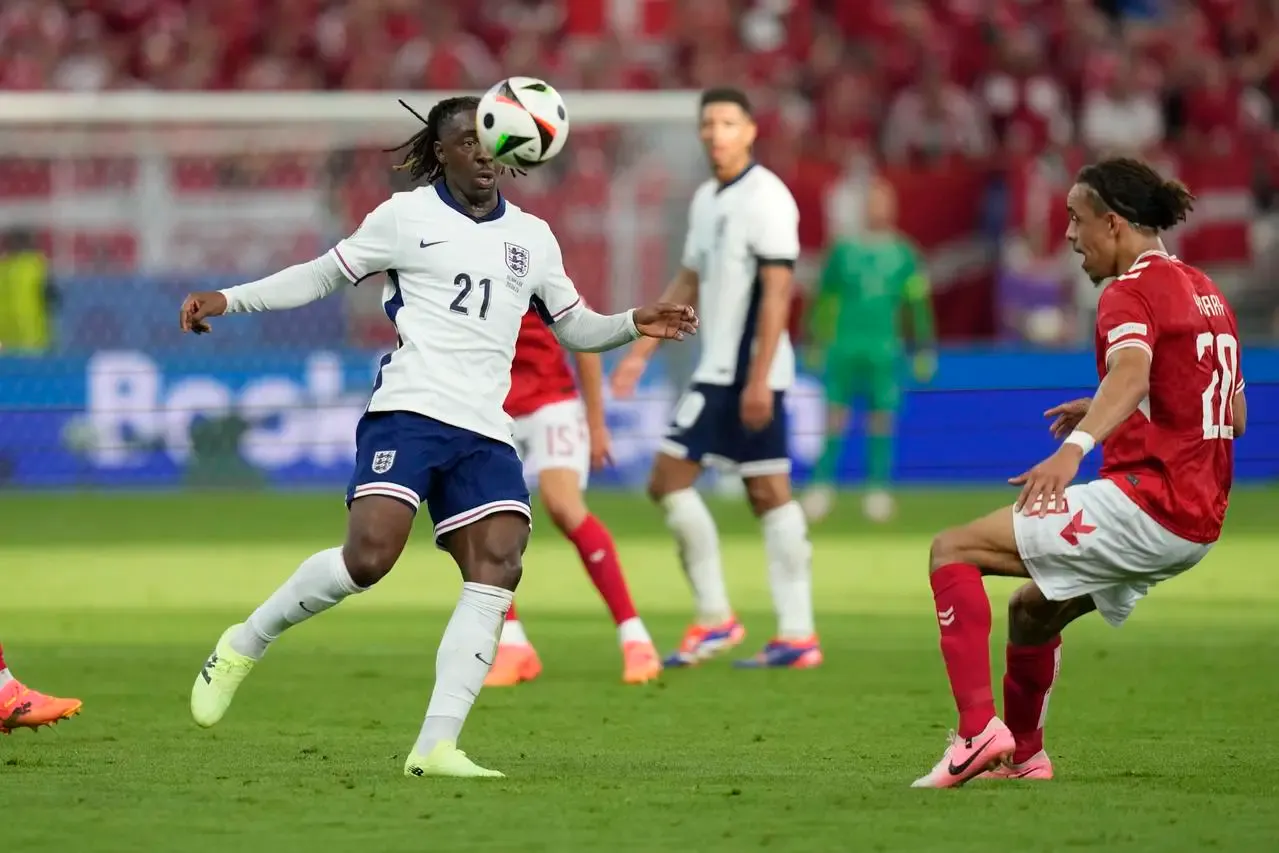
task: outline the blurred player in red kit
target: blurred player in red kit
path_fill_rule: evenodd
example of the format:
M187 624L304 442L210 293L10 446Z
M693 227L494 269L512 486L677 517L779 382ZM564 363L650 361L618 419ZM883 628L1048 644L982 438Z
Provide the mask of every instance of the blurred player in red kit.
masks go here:
M1150 588L1197 565L1220 535L1232 482L1233 440L1245 433L1246 409L1236 319L1221 292L1204 273L1166 254L1158 234L1186 218L1194 198L1179 182L1165 180L1145 163L1120 157L1084 167L1069 192L1067 237L1094 283L1113 279L1100 296L1095 338L1099 387L1094 396L1050 408L1052 435L1064 440L1055 454L1009 482L1023 487L1014 505L937 536L931 546L930 573L945 665L959 713L959 726L940 762L914 787L953 787L976 777L1051 780L1054 771L1043 746L1044 711L1060 666L1062 628L1095 609L1108 624L1119 627ZM1030 579L1010 598L1003 720L995 714L989 658L991 609L982 581L983 574ZM1102 467L1097 480L1071 486L1082 459L1097 443L1102 446Z
M7 734L16 728L29 728L34 729L67 719L79 713L82 702L77 699L66 699L46 695L31 689L15 678L8 669L4 659L3 647L0 647L0 734Z
M511 371L511 387L504 409L515 420L514 437L524 463L526 477L535 481L542 502L553 523L577 549L583 564L615 621L624 662L623 680L627 683L646 683L660 675L661 661L632 601L610 532L587 508L582 497L591 471L608 463L610 439L604 416L601 363L598 354L575 352L581 397L560 345L535 310L530 310L523 318ZM541 664L513 606L507 613L494 663L484 685L507 686L533 679L541 672Z

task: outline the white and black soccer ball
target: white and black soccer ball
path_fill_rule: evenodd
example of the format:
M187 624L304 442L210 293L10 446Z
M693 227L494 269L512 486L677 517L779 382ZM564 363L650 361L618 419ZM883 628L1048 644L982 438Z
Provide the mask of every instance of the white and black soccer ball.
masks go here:
M514 76L497 83L482 97L477 112L477 128L480 142L499 163L512 168L529 169L553 159L564 147L569 131L569 118L562 98L554 88L544 81L533 77Z

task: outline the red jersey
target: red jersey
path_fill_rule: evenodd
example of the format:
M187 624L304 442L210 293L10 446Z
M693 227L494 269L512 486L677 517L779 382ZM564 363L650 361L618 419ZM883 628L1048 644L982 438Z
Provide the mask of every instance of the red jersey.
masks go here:
M531 308L523 317L511 369L511 387L504 404L505 411L512 417L526 416L549 404L575 398L578 394L574 377L567 364L564 351L550 329L535 310Z
M1121 348L1138 347L1152 354L1148 396L1139 408L1104 441L1101 475L1115 482L1141 509L1167 530L1194 543L1212 543L1220 536L1233 474L1233 396L1244 388L1235 315L1214 283L1201 271L1154 250L1139 256L1127 273L1119 276L1100 296L1096 330L1097 373L1104 378L1110 356Z

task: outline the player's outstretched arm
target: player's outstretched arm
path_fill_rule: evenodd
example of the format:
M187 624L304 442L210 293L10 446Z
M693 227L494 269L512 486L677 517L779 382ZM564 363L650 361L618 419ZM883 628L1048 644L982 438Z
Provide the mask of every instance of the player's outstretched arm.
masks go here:
M180 312L180 327L183 332L207 333L212 330L207 319L229 313L281 310L299 307L327 296L347 280L330 254L308 262L293 266L260 280L219 291L198 292L190 294L184 299Z
M683 340L686 336L696 333L698 321L694 309L687 305L660 303L611 315L600 315L579 302L553 319L552 330L562 345L571 350L582 352L600 352L617 348L642 336L651 338Z
M660 303L672 303L696 307L699 290L699 277L697 271L681 266L659 299ZM638 366L638 373L635 377L636 382L648 361L661 343L662 339L654 337L644 337L632 346L624 358L624 362L632 362L632 368ZM623 367L619 364L619 373Z

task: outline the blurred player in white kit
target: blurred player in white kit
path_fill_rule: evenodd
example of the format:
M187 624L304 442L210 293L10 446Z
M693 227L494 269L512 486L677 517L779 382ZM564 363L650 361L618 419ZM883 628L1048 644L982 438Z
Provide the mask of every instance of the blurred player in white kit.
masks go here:
M824 659L814 625L811 584L811 550L804 513L792 496L785 393L795 381L795 358L787 330L795 263L799 255L798 210L791 192L776 175L752 159L756 129L747 95L731 87L705 90L701 99L700 134L714 174L694 194L681 266L663 298L700 306L702 355L689 388L678 403L651 473L649 494L664 510L694 594L697 615L677 650L663 662L667 667L690 666L741 644L746 631L731 607L725 585L716 524L694 485L706 465L731 468L741 475L751 508L762 523L770 586L778 621L777 633L756 656L734 662L743 667L810 668ZM617 396L631 394L657 346L640 343L628 350L612 377Z

